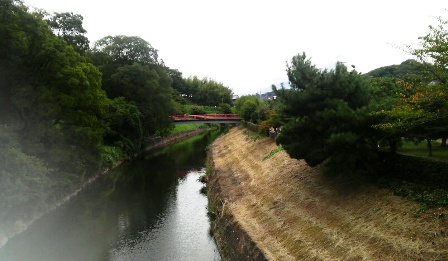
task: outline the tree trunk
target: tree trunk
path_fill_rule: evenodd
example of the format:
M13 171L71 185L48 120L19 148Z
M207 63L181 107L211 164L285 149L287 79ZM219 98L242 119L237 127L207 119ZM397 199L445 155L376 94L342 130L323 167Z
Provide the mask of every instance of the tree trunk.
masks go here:
M443 137L442 140L441 146L442 148L446 148L447 146L447 137Z
M396 153L397 149L397 141L395 140L391 140L387 141L389 142L390 151L393 153Z
M432 155L432 144L430 139L427 139L427 144L429 152L429 156L431 157Z

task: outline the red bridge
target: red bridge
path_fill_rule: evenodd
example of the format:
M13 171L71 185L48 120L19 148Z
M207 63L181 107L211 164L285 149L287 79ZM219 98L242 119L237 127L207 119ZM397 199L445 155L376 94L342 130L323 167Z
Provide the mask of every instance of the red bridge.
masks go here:
M204 123L238 123L241 121L241 117L237 114L212 114L192 115L188 115L184 114L186 115L178 115L172 116L173 119L175 124L183 124Z

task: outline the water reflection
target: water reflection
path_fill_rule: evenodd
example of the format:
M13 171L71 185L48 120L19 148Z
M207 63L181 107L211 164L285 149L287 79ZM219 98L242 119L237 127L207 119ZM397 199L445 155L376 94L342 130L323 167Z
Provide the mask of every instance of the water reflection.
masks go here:
M37 221L26 231L8 242L0 251L0 260L40 261L63 260L185 260L220 260L213 240L208 234L209 225L206 213L207 198L199 193L202 184L196 180L203 171L205 159L205 147L213 136L205 135L150 155L146 155L124 166L105 178L96 182L67 204Z

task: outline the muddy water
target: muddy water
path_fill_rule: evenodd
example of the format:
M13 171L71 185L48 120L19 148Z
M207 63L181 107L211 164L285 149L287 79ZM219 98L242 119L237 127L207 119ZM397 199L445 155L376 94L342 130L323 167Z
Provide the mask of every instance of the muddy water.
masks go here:
M221 260L214 241L209 235L209 222L206 214L207 198L198 191L203 185L196 179L204 173L205 157L205 148L215 136L211 132L152 154L147 154L123 166L107 176L95 182L65 205L42 217L21 234L9 240L7 244L0 249L0 260L15 261L31 261L122 260Z

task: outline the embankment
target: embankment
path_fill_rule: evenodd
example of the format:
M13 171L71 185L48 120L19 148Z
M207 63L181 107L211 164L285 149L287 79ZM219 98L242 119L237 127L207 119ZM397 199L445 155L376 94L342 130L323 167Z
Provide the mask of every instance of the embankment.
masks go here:
M170 135L166 136L168 137L163 137L159 136L148 138L146 141L145 151L154 150L154 149L158 149L169 146L181 141L202 133L211 129L198 128L194 129L183 132Z
M310 168L303 161L292 159L283 151L278 151L275 142L268 138L259 138L242 127L232 129L213 143L210 151L214 172L209 176L208 191L210 202L209 212L214 220L212 226L224 260L448 260L448 210L440 208L421 212L422 206L397 196L385 189L381 189L361 180L344 177L326 178L318 168Z
M110 169L108 168L102 170L85 181L82 186L73 191L68 192L66 196L60 199L54 204L48 207L43 211L33 213L26 219L21 219L9 222L10 223L0 222L0 248L2 247L12 238L26 230L32 224L46 214L67 203L71 199L76 196L85 188L95 181L100 177L109 173ZM166 137L153 137L147 139L144 149L146 151L163 148L197 135L210 129L199 128L201 129L194 129L187 131L170 135ZM114 166L117 167L122 164L123 161L120 161ZM11 124L6 127L15 126ZM137 154L133 156L139 156Z

